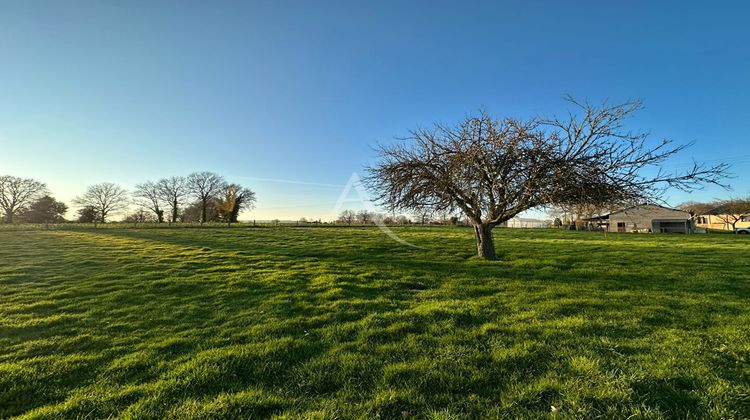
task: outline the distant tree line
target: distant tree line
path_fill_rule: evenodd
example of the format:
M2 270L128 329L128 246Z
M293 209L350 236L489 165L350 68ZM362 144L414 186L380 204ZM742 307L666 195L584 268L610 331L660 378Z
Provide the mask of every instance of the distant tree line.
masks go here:
M415 212L409 215L401 214L388 214L373 212L368 210L364 210L355 211L346 209L340 213L336 222L337 224L354 225L352 224L362 225L380 223L388 225L408 225L412 224L427 225L463 225L468 224L468 220L457 215L447 212L433 212L424 210Z
M137 185L134 194L136 201L141 208L149 211L148 218L155 222L162 223L166 221L170 223L183 222L226 222L233 223L238 221L238 215L242 210L253 208L257 198L253 191L235 183L229 183L221 176L212 172L195 172L186 177L176 176L161 179L155 182L149 181Z
M131 192L116 184L105 182L89 186L83 194L72 201L77 208L77 221L87 223L107 223L112 215L126 211L134 205L138 208L125 216L124 221L137 222L175 223L180 222L215 222L236 223L241 210L253 208L257 199L254 191L235 183L229 183L221 176L212 172L195 172L185 177L177 176L141 183ZM5 175L0 177L0 208L3 213L2 220L7 223L19 222L34 223L63 223L68 207L51 196L45 184L36 180Z

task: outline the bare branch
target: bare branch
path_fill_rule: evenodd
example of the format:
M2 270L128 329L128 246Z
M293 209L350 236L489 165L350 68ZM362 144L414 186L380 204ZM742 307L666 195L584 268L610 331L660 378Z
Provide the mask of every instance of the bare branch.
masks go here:
M641 100L632 100L613 105L606 102L597 107L567 96L574 109L566 118L536 118L525 121L511 118L493 119L483 110L453 126L438 123L431 129L417 129L399 143L378 147L379 161L369 168L365 183L381 203L391 209L405 209L460 210L477 226L478 246L489 246L483 252L494 254L494 248L487 245L487 238L480 238L495 226L528 209L552 205L576 205L588 208L600 208L618 203L659 200L667 189L690 191L712 184L726 187L724 181L728 176L728 164L710 166L696 162L690 170L682 172L667 172L662 169L662 164L691 145L664 140L650 146L647 133L634 132L625 128L625 120L643 107Z
M14 217L35 200L48 193L48 191L45 184L35 180L5 175L0 177L0 208L4 213L5 222L11 223L14 221Z
M116 184L106 182L89 186L85 194L75 199L73 202L83 208L88 207L96 211L98 215L98 220L105 224L108 215L115 213L125 208L128 204L128 192Z

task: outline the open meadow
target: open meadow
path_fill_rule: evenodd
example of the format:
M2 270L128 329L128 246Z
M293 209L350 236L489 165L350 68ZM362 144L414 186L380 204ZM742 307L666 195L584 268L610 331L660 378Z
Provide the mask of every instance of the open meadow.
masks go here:
M478 260L471 228L399 228L396 233L423 249L401 246L375 228L282 228L109 229L0 231L0 418L18 416L32 418L176 417L391 418L541 417L572 418L745 418L750 417L750 238L734 235L646 235L498 229L494 230L499 261Z

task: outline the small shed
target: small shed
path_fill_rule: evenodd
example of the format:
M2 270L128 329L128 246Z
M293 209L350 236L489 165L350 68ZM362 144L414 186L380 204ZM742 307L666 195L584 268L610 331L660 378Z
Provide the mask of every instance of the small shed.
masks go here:
M654 204L646 203L615 211L589 220L596 221L606 230L610 232L643 232L666 233L693 233L694 229L690 213L680 210L670 208Z
M548 227L553 223L550 221L531 218L514 217L509 220L505 222L504 226L510 228L544 228Z

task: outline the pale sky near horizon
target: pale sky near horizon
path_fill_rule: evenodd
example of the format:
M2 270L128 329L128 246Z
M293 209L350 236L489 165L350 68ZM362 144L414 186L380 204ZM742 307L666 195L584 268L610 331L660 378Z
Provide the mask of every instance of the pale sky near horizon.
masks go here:
M375 159L372 147L436 122L454 122L483 106L493 115L522 117L565 113L564 94L594 101L642 98L647 108L631 121L632 128L650 131L654 140L664 137L696 144L667 167L685 167L691 160L733 163L732 192L711 188L691 194L670 192L668 203L750 194L750 105L750 2L556 2L497 2L389 1L377 2L231 1L209 2L181 1L0 1L0 174L31 177L46 183L54 196L68 203L91 184L109 180L130 189L139 182L204 170L215 171L258 192L258 209L243 214L242 219L329 219L349 178Z

